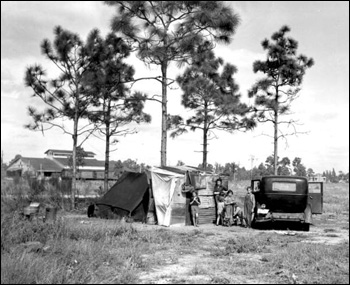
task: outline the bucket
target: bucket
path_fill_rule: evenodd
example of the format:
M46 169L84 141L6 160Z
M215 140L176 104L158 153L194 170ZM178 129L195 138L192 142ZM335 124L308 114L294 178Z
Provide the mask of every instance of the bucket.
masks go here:
M57 212L57 208L53 207L47 207L46 209L45 218L45 222L54 222L56 219Z

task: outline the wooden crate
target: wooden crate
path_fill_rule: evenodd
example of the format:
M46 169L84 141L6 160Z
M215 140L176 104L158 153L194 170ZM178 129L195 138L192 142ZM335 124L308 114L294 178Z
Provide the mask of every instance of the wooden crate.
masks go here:
M210 207L212 208L200 208L199 211L199 224L211 224L215 223L216 219L216 208L214 207Z

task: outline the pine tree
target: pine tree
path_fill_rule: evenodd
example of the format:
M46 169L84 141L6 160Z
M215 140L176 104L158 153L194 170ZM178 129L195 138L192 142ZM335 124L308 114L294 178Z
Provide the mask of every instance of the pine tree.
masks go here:
M312 168L308 168L307 173L308 178L311 179L309 178L313 177L314 173L315 174Z
M336 174L336 172L334 168L333 167L331 174L331 181L332 183L336 183L340 181L339 180Z
M273 155L269 155L271 156L267 157L265 161L266 175L273 175L274 173L274 157Z
M229 43L239 23L239 18L230 8L226 7L222 1L105 1L105 3L118 9L117 14L112 21L112 27L113 31L122 33L125 37L133 43L135 48L138 52L138 57L147 64L154 64L160 66L161 70L161 77L157 80L161 83L162 89L162 93L161 100L155 99L162 105L161 146L161 165L166 166L167 142L167 90L169 86L174 81L168 78L168 68L173 61L181 64L189 62L196 46L201 45L205 42L212 43L206 46L212 49L214 46L214 41Z
M301 158L297 157L293 160L292 164L294 168L295 176L301 176L306 177L306 168L301 162Z
M91 135L94 130L89 124L81 125L83 119L88 117L89 109L93 100L93 96L86 91L83 84L87 69L90 63L89 59L86 55L86 51L85 46L78 34L76 34L57 26L54 30L55 38L52 44L48 39L43 40L41 47L42 54L48 58L57 68L60 73L56 78L52 79L47 78L46 72L42 66L38 65L34 65L27 68L25 74L25 85L31 88L34 92L33 97L39 98L46 106L47 108L43 110L38 110L32 106L28 107L29 114L32 118L33 122L25 126L32 130L38 130L43 132L52 128L60 128L65 133L70 135L73 140L73 149L72 166L73 172L72 179L71 202L71 207L75 208L76 174L77 176L76 158L77 148ZM64 118L73 122L73 126L64 125ZM78 145L78 138L83 137L85 138Z
M85 87L94 97L95 107L88 118L95 124L97 130L105 139L105 163L104 186L104 193L108 191L109 167L111 145L116 144L119 140L113 138L135 133L138 131L134 128L130 127L130 123L150 122L151 116L143 112L146 95L139 92L131 93L128 83L136 82L133 77L135 72L133 67L124 62L126 58L130 55L131 48L123 39L118 37L111 33L107 35L105 39L101 37L98 30L94 30L88 35L87 46L87 54L91 59L91 63L88 70L85 82Z
M290 135L294 135L298 133L295 127L297 121L293 119L280 120L280 116L290 115L291 104L297 97L307 68L310 68L314 63L313 58L308 58L304 55L297 55L298 42L293 39L285 36L291 29L287 26L283 26L280 30L272 35L272 43L267 39L263 40L262 45L263 49L267 51L267 59L264 61L255 61L253 65L253 69L255 73L260 72L264 73L265 77L257 81L253 86L249 92L249 97L255 97L256 115L259 122L269 122L273 124L274 128L274 134L273 138L274 142L274 174L277 174L278 166L278 139L285 138ZM283 123L293 127L292 133L283 133L280 127Z
M198 53L194 57L192 65L185 70L184 74L178 77L177 81L183 92L182 99L182 103L185 108L195 111L194 115L185 121L181 116L177 115L168 117L168 128L174 130L171 135L173 138L182 134L189 130L194 131L198 129L203 132L203 158L202 165L206 169L207 161L207 152L208 138L210 134L214 134L214 130L223 130L231 132L238 130L247 130L252 129L255 125L254 121L245 116L251 110L248 106L240 101L240 95L238 92L238 86L233 78L236 68L230 64L225 64L221 58L216 58L212 51L206 51L205 46L203 50L198 48ZM218 71L221 66L223 69L221 73Z
M278 175L283 175L287 176L291 175L291 173L289 169L290 163L291 163L288 157L284 157L283 159L278 162L279 167L278 168Z

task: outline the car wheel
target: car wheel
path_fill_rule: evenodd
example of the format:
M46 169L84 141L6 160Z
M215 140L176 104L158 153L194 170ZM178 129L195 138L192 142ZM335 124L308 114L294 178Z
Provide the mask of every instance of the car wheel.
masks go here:
M310 224L308 223L303 223L301 226L301 230L304 231L308 232L310 228Z

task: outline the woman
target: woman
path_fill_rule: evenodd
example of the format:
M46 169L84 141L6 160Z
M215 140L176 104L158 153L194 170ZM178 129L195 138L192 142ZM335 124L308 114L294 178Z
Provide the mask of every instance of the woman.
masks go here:
M247 227L251 228L251 224L253 219L254 219L254 211L256 202L255 201L255 197L253 193L252 194L252 189L249 185L247 188L247 193L244 200L244 217Z
M231 226L233 223L233 213L235 201L234 202L233 191L231 190L229 190L226 197L225 198L224 202L225 208L225 224L228 224L226 225Z
M222 179L220 178L218 178L215 183L214 190L214 195L219 195L222 191L226 196L226 192L227 190L222 184Z

